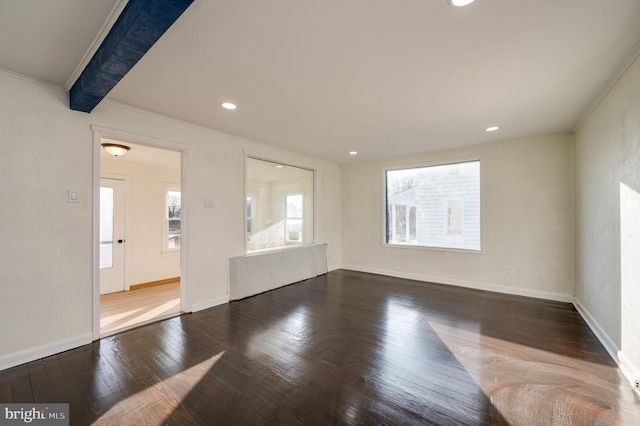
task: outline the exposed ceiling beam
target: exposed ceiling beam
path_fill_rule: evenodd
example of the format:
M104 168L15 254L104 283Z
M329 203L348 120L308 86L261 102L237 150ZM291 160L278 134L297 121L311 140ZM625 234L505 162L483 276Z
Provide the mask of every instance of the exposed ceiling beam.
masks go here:
M146 53L191 4L194 0L130 0L96 52L80 76L69 91L70 109L89 113L110 91Z

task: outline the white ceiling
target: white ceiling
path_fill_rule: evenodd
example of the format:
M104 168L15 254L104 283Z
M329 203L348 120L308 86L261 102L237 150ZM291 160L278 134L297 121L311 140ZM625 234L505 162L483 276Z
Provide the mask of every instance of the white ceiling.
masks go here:
M453 8L444 0L326 0L313 2L297 0L197 0L109 95L109 99L339 163L571 131L634 54L640 41L640 0L478 0L467 8ZM0 67L65 86L118 2L114 0L28 0L0 2ZM238 103L237 111L223 110L218 104L226 100ZM483 130L490 125L500 125L500 130L489 134ZM356 149L360 154L354 158L347 153Z
M0 68L61 86L65 85L71 77L116 6L119 0L100 0L96 1L74 0L1 0L0 5Z

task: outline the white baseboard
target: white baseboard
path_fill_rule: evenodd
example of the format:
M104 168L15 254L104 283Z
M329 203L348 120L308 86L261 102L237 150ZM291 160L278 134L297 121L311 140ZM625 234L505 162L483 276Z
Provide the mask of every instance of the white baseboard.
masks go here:
M93 341L93 334L89 332L75 337L58 341L17 352L6 355L0 357L0 370L2 370L56 354L88 344Z
M573 303L578 312L593 332L603 345L611 357L619 364L620 364L618 356L620 350L617 345L609 336L590 313L578 299L574 297Z
M618 363L620 369L637 393L640 394L640 390L636 389L634 385L635 380L640 380L640 372L629 360L623 352L619 352L618 355L619 362Z
M192 305L192 312L196 312L207 309L227 303L231 300L228 294L224 296L207 300L203 302L199 302Z
M79 336L13 353L0 356L0 371L6 369L56 354L88 344L93 341L93 333L86 333ZM192 306L192 312L195 312L224 304L229 302L229 295L224 296L197 303ZM149 322L154 322L159 319L154 319ZM140 324L136 324L133 328L140 326ZM123 328L116 331L123 332Z
M631 363L627 357L599 324L591 314L577 298L574 298L574 305L587 324L605 348L609 354L617 364L624 375L632 386L637 379L640 378L640 373L636 367Z
M336 271L337 270L342 269L344 268L340 265L334 265L332 266L328 266L328 272Z
M388 276L419 281L450 285L480 290L544 299L569 303L573 303L573 296L566 294L519 288L510 287L497 284L479 282L455 279L444 277L433 276L424 274L418 274L359 266L355 265L342 265L342 269L350 270Z

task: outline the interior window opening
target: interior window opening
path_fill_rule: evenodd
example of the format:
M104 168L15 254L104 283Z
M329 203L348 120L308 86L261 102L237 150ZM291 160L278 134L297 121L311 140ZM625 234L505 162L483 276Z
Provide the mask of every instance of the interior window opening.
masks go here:
M277 162L247 157L246 167L245 220L245 229L246 249L247 253L313 243L314 239L314 170L307 169Z

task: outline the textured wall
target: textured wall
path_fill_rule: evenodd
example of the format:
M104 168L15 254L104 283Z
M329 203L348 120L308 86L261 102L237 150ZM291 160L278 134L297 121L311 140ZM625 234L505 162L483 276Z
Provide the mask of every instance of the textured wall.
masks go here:
M459 150L424 154L375 162L360 163L343 167L342 227L343 233L343 264L350 268L433 281L571 301L574 288L574 228L572 151L574 142L571 135L554 136L477 146ZM391 247L383 245L384 222L383 169L387 167L415 166L433 162L472 159L480 157L481 161L483 253L428 249Z
M640 366L640 274L638 268L640 264L640 61L636 60L599 104L576 133L576 200L577 222L577 273L576 297L610 339L622 353L622 360L628 370L633 370L637 378Z

